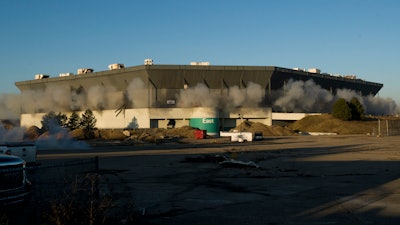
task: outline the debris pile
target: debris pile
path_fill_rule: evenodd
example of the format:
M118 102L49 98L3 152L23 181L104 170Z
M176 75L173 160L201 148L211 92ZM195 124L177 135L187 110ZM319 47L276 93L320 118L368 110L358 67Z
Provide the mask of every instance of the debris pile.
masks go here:
M248 121L244 121L236 127L232 129L231 130L231 131L236 130L243 132L253 132L251 133L262 132L263 137L264 136L286 136L295 135L294 131L286 127L276 126L268 126L264 124L257 122Z
M24 133L24 140L36 140L40 135L40 129L36 126L32 126L28 128L27 128Z
M302 119L291 124L290 127L293 130L303 132L316 132L335 133L343 135L352 134L365 134L373 132L378 126L378 122L376 118L367 118L361 121L353 120L349 121L345 121L335 118L330 114L324 114L320 115L313 115L307 116Z
M260 167L259 165L252 161L243 161L234 159L226 156L220 155L204 155L202 156L190 157L186 157L184 161L184 162L195 163L217 163L222 166L224 167L235 168L254 168L259 169Z
M219 163L222 166L228 167L241 168L260 168L260 166L252 161L245 162L243 161L232 159L227 159Z

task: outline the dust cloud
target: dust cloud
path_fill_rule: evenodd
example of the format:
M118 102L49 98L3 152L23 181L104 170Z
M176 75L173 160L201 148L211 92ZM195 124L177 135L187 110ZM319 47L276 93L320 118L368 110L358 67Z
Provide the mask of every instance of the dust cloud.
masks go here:
M25 129L20 127L6 128L1 122L0 125L0 143L13 142L18 142L23 140Z
M184 90L179 90L176 96L176 107L214 107L224 110L230 110L239 107L243 107L272 106L273 111L284 112L330 112L333 104L338 98L344 98L349 102L353 97L357 97L363 106L367 114L376 115L398 115L400 112L399 108L395 101L389 98L383 98L371 96L361 96L354 91L344 89L340 90L334 95L322 88L311 80L305 81L295 81L291 80L286 83L282 89L274 91L269 96L264 88L258 84L250 82L244 87L234 86L223 89L210 89L205 84L201 83ZM149 92L144 81L139 78L135 78L128 84L125 91L121 91L110 85L98 85L90 87L86 89L82 87L50 86L41 90L33 91L27 90L20 94L4 94L0 95L0 119L19 119L20 113L33 112L38 113L51 111L56 112L64 112L90 109L92 110L117 109L122 106L133 108L147 107L149 100Z
M200 83L193 87L194 88L189 88L185 90L181 90L178 96L177 97L177 106L182 108L189 107L217 107L220 101L219 96L217 93L213 93L205 84L201 83Z
M33 112L37 113L46 112L62 112L84 110L89 109L93 110L116 109L124 105L136 107L142 107L146 106L147 100L144 96L147 96L147 90L143 81L138 78L134 78L127 86L126 92L119 91L113 85L99 85L91 86L86 91L83 87L74 88L66 86L49 86L42 90L27 90L20 94L4 94L0 95L0 119L19 119L20 113Z
M398 115L400 112L400 108L393 99L387 98L381 98L377 96L362 96L353 90L343 89L338 89L335 95L331 94L328 90L322 88L312 80L305 81L295 81L291 80L285 84L283 88L275 92L273 95L277 96L273 101L272 107L274 111L289 112L330 112L334 102L340 98L344 98L346 101L350 101L355 96L363 106L366 114L375 115Z
M83 141L76 140L76 139L71 136L68 129L60 126L57 124L49 124L49 131L39 136L39 137L35 142L36 147L39 149L90 149L90 145Z
M147 89L145 83L139 78L134 78L130 83L127 88L127 95L129 102L128 106L130 106L134 108L137 108L146 107L148 101L146 96L148 95Z
M254 107L258 106L263 100L265 94L265 90L258 84L251 82L244 88L240 88L237 86L230 87L229 89L224 90L222 95L220 90L215 90L209 89L206 85L202 83L198 83L198 84L185 90L180 90L180 92L177 96L177 106L185 108L186 107L215 107L221 109L227 109L239 107Z

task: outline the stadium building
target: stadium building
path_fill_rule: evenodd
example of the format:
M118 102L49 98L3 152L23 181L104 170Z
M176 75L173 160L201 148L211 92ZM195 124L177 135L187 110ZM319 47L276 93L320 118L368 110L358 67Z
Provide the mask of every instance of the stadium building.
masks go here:
M92 110L97 120L97 127L108 129L135 128L157 128L178 127L188 125L206 130L209 135L217 135L220 130L227 130L235 126L244 120L256 121L268 125L272 125L274 114L271 108L271 99L276 91L281 90L289 80L302 81L313 80L317 85L333 94L340 89L347 89L352 90L362 95L376 95L384 85L359 79L354 76L343 76L324 74L318 69L312 69L306 70L297 68L291 69L269 66L213 66L206 62L193 62L189 65L155 65L150 59L146 59L144 65L126 67L122 64L109 64L109 70L96 72L89 68L78 69L77 74L69 73L63 73L54 78L44 74L36 74L34 80L16 82L24 101L21 111L21 126L41 126L40 122L44 114L50 111L61 112L68 115L75 111L81 113L87 109ZM276 114L279 119L285 119L284 114ZM305 115L295 114L291 116L301 117Z

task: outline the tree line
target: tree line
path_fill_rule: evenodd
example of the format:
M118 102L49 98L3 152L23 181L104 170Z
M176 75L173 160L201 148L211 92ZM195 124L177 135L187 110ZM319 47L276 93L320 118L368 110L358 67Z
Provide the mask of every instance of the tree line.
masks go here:
M43 116L41 122L42 126L41 131L44 132L56 133L59 128L65 128L70 130L83 129L85 138L94 138L94 130L96 130L96 124L97 120L91 110L87 109L80 117L75 111L68 117L64 114L60 113L56 113L52 111L49 112Z
M353 97L350 101L350 102L347 101L343 98L339 98L334 104L332 108L332 116L339 119L347 121L350 120L360 120L364 119L364 115L365 111L364 108L360 102L356 97Z

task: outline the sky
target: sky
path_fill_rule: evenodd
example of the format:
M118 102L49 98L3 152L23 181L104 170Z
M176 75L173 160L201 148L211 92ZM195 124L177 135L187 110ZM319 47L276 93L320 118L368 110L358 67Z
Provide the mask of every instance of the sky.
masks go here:
M319 68L322 72L345 75L355 75L361 79L384 84L378 97L393 99L400 104L399 83L396 79L400 72L398 68L400 48L400 1L394 0L274 0L204 0L200 1L166 0L141 1L129 0L115 0L111 1L95 0L1 0L0 5L0 61L1 69L0 94L19 93L14 83L18 81L33 80L35 74L47 74L55 78L61 73L71 72L76 74L78 68L92 68L96 71L108 70L108 64L122 63L126 66L143 65L144 58L152 58L155 64L169 64L186 65L193 61L206 61L213 65L275 66L290 68Z

